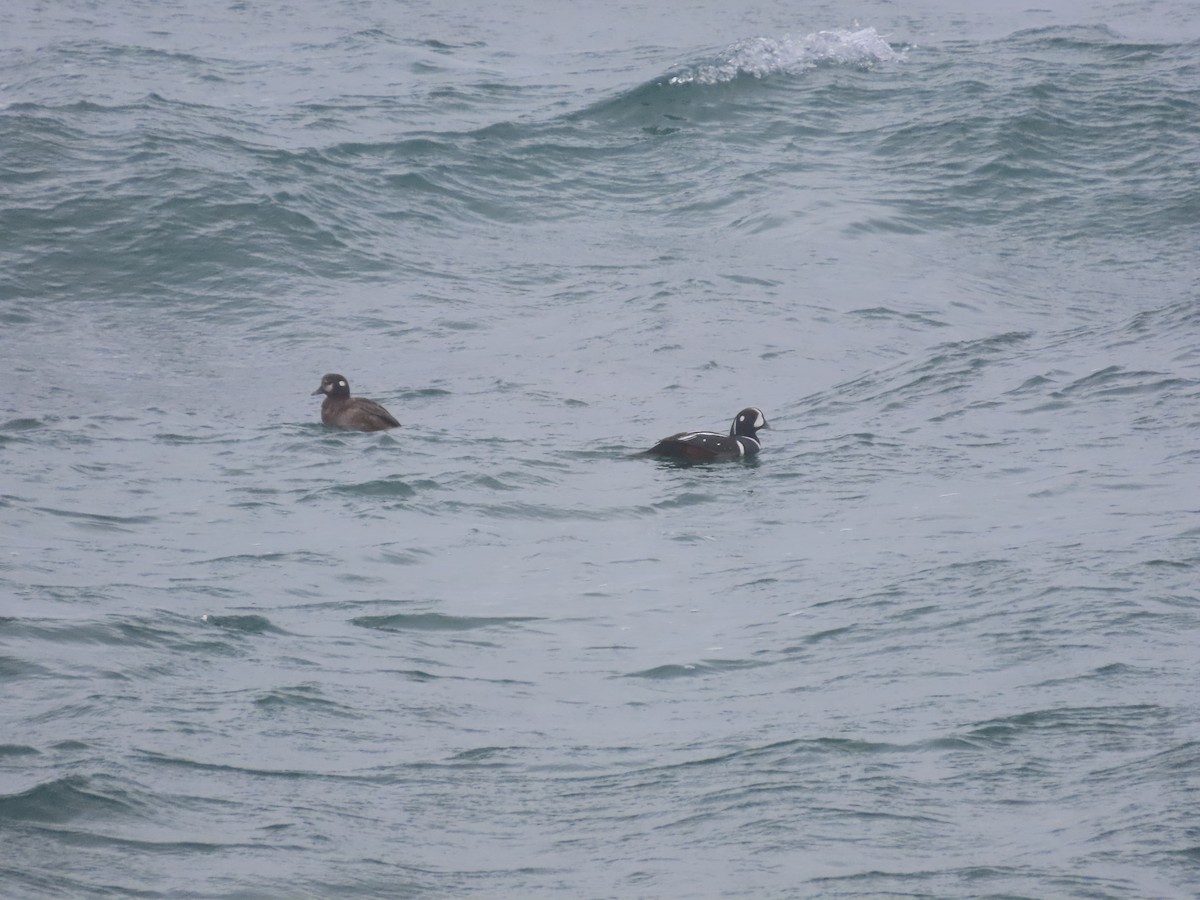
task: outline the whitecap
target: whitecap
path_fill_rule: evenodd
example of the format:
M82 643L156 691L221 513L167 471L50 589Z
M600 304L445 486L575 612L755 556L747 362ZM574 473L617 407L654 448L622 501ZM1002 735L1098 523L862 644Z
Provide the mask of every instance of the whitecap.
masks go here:
M855 31L843 30L821 31L799 38L786 35L781 39L757 37L739 41L722 51L714 61L697 64L670 77L669 84L715 84L731 81L745 74L760 79L779 74L794 75L824 63L863 65L900 60L904 56L897 51L871 27Z

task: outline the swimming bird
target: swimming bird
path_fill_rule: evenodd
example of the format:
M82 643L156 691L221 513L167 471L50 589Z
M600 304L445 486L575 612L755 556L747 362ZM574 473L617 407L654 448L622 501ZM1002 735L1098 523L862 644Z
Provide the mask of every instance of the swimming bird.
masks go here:
M327 426L367 432L397 428L400 424L379 402L361 397L351 397L348 381L343 375L330 373L323 376L320 385L313 395L325 394L321 409L322 422Z
M748 407L739 412L733 421L728 436L713 432L700 431L679 433L661 440L653 447L639 455L661 457L696 462L705 462L744 459L755 456L760 450L760 442L756 435L759 430L769 426L761 410L755 407Z

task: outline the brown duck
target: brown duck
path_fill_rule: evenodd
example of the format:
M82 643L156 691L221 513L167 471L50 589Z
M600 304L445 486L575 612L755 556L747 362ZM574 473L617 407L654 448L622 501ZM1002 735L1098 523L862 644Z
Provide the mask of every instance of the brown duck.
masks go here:
M351 397L348 380L343 375L330 373L323 376L320 385L313 395L325 394L321 410L322 422L327 426L367 432L397 428L400 424L379 402L361 397Z

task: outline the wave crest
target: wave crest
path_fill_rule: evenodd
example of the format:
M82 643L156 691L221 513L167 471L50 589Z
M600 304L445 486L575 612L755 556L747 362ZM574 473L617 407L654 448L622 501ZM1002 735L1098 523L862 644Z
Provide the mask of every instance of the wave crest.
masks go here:
M876 63L900 60L904 56L890 45L871 27L855 31L837 30L816 32L800 38L785 36L781 39L758 37L739 41L721 52L716 61L695 65L670 77L668 84L714 84L728 82L745 75L761 79L775 74L794 75L824 63L835 63L870 66Z

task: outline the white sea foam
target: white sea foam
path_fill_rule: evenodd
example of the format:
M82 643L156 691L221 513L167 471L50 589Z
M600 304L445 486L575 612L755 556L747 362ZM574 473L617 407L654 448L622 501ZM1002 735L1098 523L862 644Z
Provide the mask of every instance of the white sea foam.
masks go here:
M695 65L671 77L669 84L714 84L727 82L744 75L760 78L781 74L796 74L826 62L865 65L902 59L902 54L894 49L872 27L855 31L843 30L822 31L797 38L788 35L780 39L759 37L739 41L722 51L716 60Z

